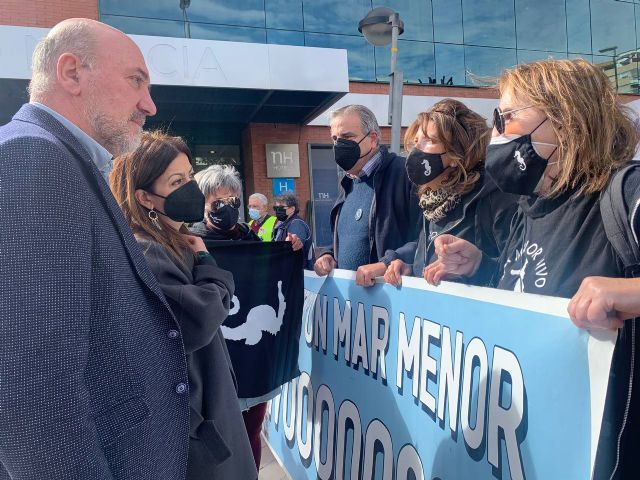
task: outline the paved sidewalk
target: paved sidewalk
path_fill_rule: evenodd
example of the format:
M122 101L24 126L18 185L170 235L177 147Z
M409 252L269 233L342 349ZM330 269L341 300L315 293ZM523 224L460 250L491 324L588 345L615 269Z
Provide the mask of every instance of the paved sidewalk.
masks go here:
M278 463L265 440L264 435L262 435L262 449L261 464L259 474L259 480L291 480L287 473L282 468Z

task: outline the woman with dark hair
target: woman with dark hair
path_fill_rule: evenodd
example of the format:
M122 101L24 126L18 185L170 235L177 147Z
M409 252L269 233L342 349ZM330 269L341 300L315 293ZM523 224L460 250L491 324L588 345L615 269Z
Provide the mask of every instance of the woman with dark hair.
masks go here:
M299 215L300 210L298 198L293 194L289 193L282 193L274 199L274 210L276 215L277 221L272 234L272 241L280 241L286 239L289 234L294 234L299 238L303 245L304 261L304 268L312 270L314 261L313 254L311 230L307 223L302 220Z
M423 276L423 270L434 256L433 239L444 233L451 233L478 243L497 255L506 240L509 230L509 224L517 206L517 196L503 193L486 176L484 170L484 157L491 133L485 119L462 103L452 99L444 99L418 115L405 134L405 144L409 152L406 161L407 176L418 188L419 204L423 212L423 226L418 239L395 250L388 250L379 263L360 267L356 274L356 281L363 286L373 285L374 277L384 275L386 282L396 286L401 285L401 275Z
M201 220L204 214L204 197L193 178L191 153L182 139L158 132L143 133L141 144L134 152L117 158L110 179L111 188L144 253L145 257L181 327L180 331L168 330L167 336L174 339L181 336L187 356L189 379L189 388L182 384L176 387L177 394L190 394L190 434L187 478L191 480L232 479L257 479L257 473L240 411L227 347L219 328L228 313L234 290L232 274L219 268L201 238L190 235L184 224Z

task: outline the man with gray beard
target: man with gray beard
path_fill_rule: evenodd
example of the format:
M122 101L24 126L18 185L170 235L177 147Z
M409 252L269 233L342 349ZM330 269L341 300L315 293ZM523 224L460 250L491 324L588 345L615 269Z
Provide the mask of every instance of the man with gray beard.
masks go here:
M149 93L149 74L139 48L123 33L97 21L70 18L56 25L34 50L30 102L21 108L7 125L0 127L0 324L0 479L132 479L179 480L186 475L189 423L187 368L180 329L106 183L114 157L137 147L145 118L157 112Z

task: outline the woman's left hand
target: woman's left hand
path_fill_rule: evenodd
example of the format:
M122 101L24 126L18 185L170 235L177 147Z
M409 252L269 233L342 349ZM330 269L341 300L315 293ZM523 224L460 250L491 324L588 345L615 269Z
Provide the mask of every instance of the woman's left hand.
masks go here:
M586 277L582 282L578 290L569 303L568 310L571 319L577 327L588 329L614 329L623 327L625 320L640 316L640 279L632 278Z
M293 251L296 251L302 249L303 245L303 244L299 237L295 234L288 234L285 240L291 242L292 244Z

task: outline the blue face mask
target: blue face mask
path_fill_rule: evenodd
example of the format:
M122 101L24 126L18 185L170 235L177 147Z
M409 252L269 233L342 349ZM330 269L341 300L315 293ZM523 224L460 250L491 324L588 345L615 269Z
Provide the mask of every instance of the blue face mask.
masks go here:
M250 208L249 211L249 216L252 220L257 221L261 216L259 210L254 208Z

